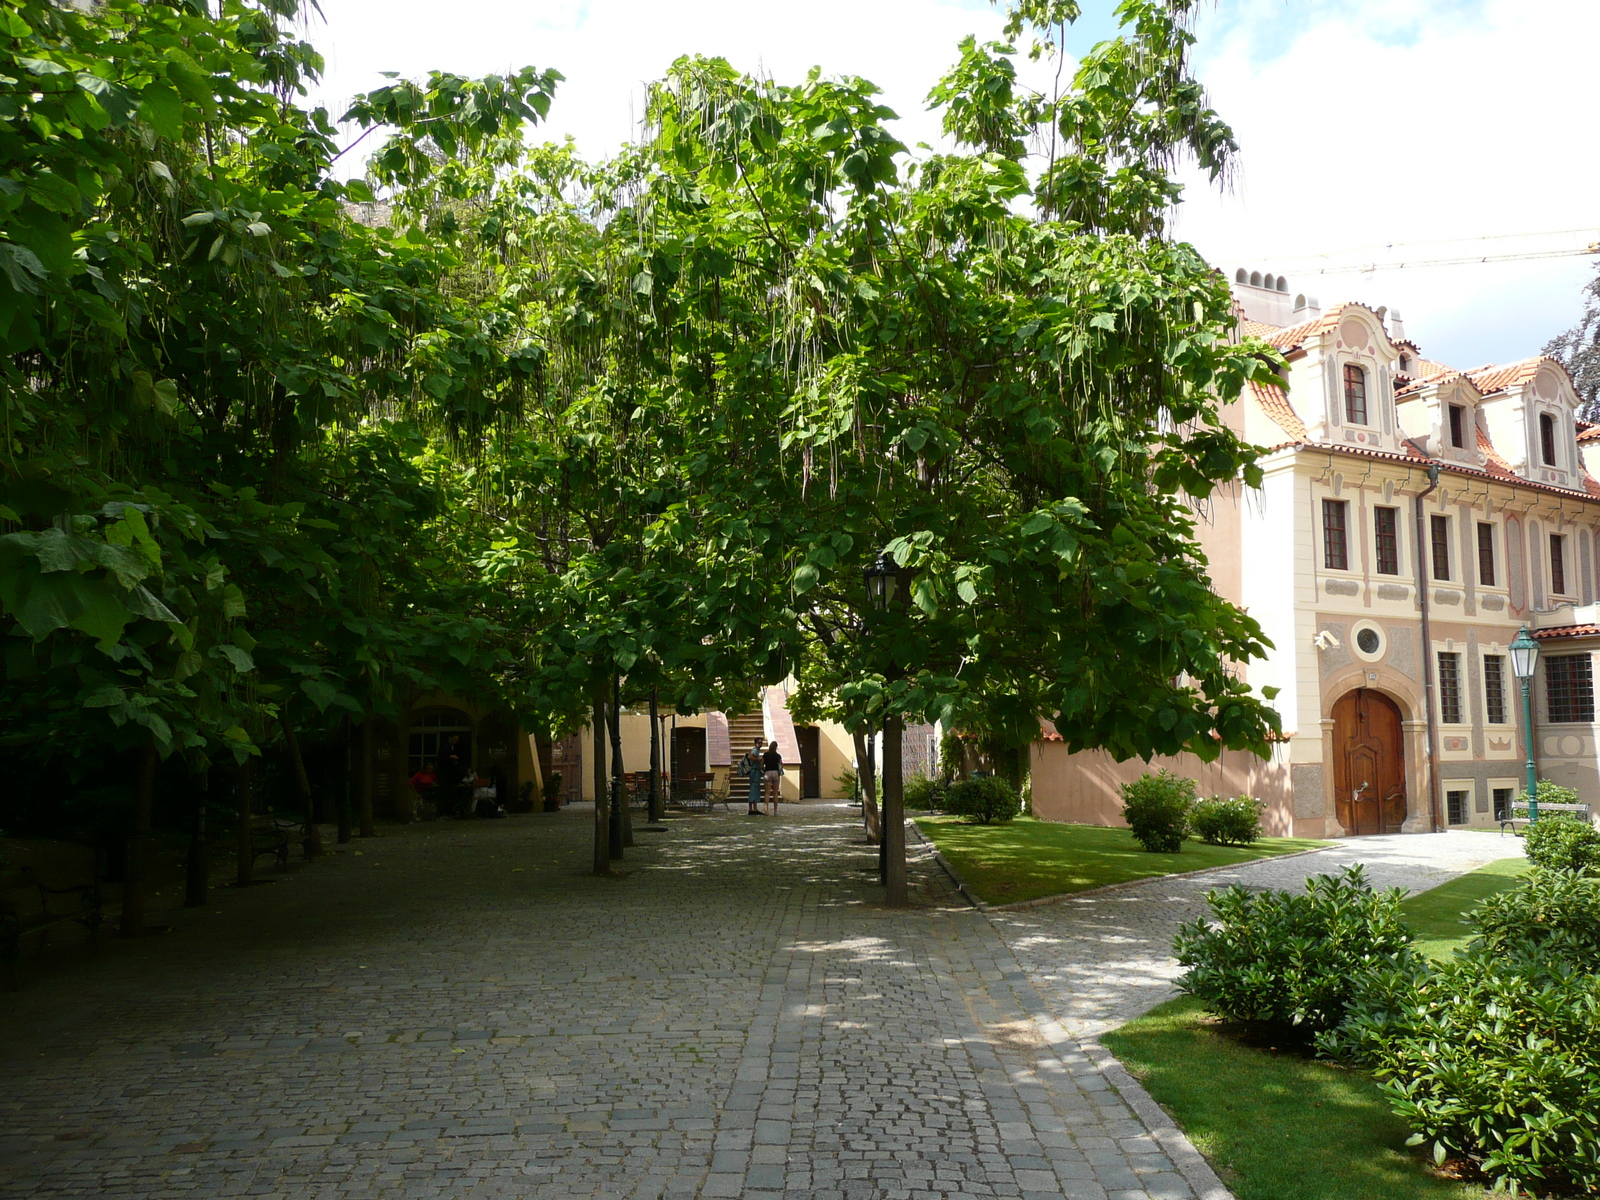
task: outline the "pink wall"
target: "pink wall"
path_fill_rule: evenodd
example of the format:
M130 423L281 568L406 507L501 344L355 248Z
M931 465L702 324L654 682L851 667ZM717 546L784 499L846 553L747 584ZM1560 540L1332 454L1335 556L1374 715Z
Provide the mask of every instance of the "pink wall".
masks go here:
M1204 763L1192 755L1153 759L1149 764L1137 758L1119 763L1103 751L1088 751L1070 755L1062 742L1034 742L1031 757L1033 814L1041 819L1074 823L1122 826L1120 786L1164 767L1178 775L1196 780L1199 797L1249 795L1266 803L1261 825L1268 835L1289 836L1295 833L1286 747L1269 760L1246 752L1226 751L1216 762ZM1321 836L1321 821L1316 831L1302 831L1300 836Z

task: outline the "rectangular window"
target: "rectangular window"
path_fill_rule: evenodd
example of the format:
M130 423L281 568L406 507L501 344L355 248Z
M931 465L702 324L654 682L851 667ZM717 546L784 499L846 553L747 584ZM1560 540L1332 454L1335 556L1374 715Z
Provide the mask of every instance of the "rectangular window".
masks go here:
M1477 536L1479 585L1484 586L1494 586L1496 581L1494 546L1494 526L1490 523L1478 523L1477 528Z
M1550 552L1551 588L1554 594L1566 594L1564 560L1564 535L1550 534Z
M1552 466L1556 465L1556 455L1555 426L1553 417L1548 414L1539 414L1540 441L1543 464Z
M1434 514L1430 519L1433 578L1437 580L1447 580L1451 579L1450 570L1449 539L1449 521L1447 517Z
M1493 792L1493 800L1494 816L1496 820L1505 820L1509 818L1514 793L1514 789L1506 788L1495 788Z
M1548 710L1548 720L1552 723L1588 723L1594 721L1594 711L1591 660L1588 654L1546 657L1541 664L1544 668Z
M1391 507L1376 507L1374 511L1375 527L1376 569L1378 573L1399 575L1398 542L1397 536L1398 520L1398 509Z
M1506 725L1506 712L1504 686L1505 670L1505 656L1495 655L1486 655L1483 660L1486 720L1491 725Z
M1325 558L1325 567L1329 569L1346 570L1348 566L1346 520L1347 502L1324 499L1322 503Z
M1465 448L1465 437L1464 422L1465 410L1463 406L1457 405L1448 405L1449 425L1451 445L1456 448Z
M1346 364L1343 369L1344 394L1347 423L1367 425L1367 395L1364 369L1358 365Z
M1448 823L1452 825L1461 825L1467 823L1468 792L1451 790L1446 792Z
M1442 724L1459 725L1463 723L1462 716L1459 664L1460 654L1455 652L1438 652L1437 657L1440 706L1440 719Z

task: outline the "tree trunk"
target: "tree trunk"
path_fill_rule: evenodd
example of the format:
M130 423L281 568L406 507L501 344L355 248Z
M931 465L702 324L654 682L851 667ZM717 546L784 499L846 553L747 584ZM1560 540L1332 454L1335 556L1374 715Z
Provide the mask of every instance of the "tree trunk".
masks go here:
M139 753L131 831L128 839L122 909L119 930L121 937L136 937L144 933L146 898L146 862L153 804L154 783L159 757L154 744L149 742Z
M592 745L592 776L594 792L594 828L593 873L599 875L610 874L610 858L609 806L607 800L605 729L605 704L597 698L593 703L591 717Z
M861 797L868 844L875 845L880 844L881 824L875 794L874 768L871 754L872 740L868 734L858 730L852 733L856 753L858 785Z
M322 849L319 829L316 822L313 795L292 722L286 710L281 714L281 725L290 762L294 783L305 817L305 831L304 853L308 860L320 855Z
M239 764L237 776L238 808L238 821L236 833L237 872L236 884L241 887L250 886L253 881L253 777L254 757L249 757Z
M185 907L203 907L208 901L208 869L206 847L206 810L208 802L210 766L208 762L205 767L195 775L196 794L192 808L190 836L186 860Z
M634 846L631 819L631 809L626 792L626 775L620 727L620 678L613 677L613 699L610 711L610 733L612 749L613 804L616 808L621 844L625 848Z
M353 729L350 717L345 717L343 723L345 762L344 777L337 801L337 843L341 845L347 844L351 839L352 834L351 821L351 798L353 766Z
M650 694L650 712L651 734L650 749L649 820L652 825L661 823L664 815L660 785L660 732L657 691L653 688Z
M892 906L908 905L908 896L902 778L902 718L897 714L887 720L884 727L883 778L883 840L887 861L886 884L886 903Z
M551 739L547 731L535 729L532 734L540 781L540 798L542 799L545 787L553 772L553 748Z
M373 808L374 802L374 753L375 719L369 714L363 722L361 743L362 757L360 776L359 817L361 838L375 837Z

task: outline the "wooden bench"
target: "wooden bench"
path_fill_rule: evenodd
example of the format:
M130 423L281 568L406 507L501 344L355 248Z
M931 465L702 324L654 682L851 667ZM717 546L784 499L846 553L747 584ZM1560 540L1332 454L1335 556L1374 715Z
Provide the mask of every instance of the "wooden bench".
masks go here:
M1526 815L1519 817L1515 815L1519 810L1526 814L1527 804L1518 804L1509 809L1509 815L1499 821L1502 836L1509 829L1513 834L1521 832L1531 823ZM1540 813L1561 812L1577 814L1586 822L1591 820L1590 806L1586 804L1541 803L1537 805Z
M31 868L22 868L0 877L0 959L12 965L20 958L21 938L34 933L46 934L53 927L70 921L83 925L94 939L103 923L101 892L97 882L57 888L46 887Z

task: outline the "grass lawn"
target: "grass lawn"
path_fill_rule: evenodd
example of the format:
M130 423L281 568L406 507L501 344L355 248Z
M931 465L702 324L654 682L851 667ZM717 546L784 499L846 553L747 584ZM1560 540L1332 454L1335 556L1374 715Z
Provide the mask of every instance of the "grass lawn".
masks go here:
M1404 1144L1409 1132L1367 1076L1290 1053L1250 1047L1222 1035L1194 998L1184 997L1164 1004L1142 1018L1103 1036L1102 1041L1170 1112L1240 1200L1479 1200L1487 1194L1481 1188L1436 1176Z
M1247 1045L1226 1036L1195 999L1185 997L1164 1004L1142 1018L1104 1036L1103 1041L1173 1116L1242 1200L1477 1200L1489 1194L1477 1187L1437 1176L1403 1145L1409 1131L1365 1075L1306 1058L1301 1054ZM1483 898L1512 886L1530 868L1526 858L1502 859L1402 902L1406 921L1417 932L1417 948L1435 959L1445 957L1472 938L1463 917Z
M932 840L967 888L986 903L1002 904L1079 891L1110 884L1239 863L1333 844L1309 839L1265 838L1248 847L1218 847L1190 839L1176 855L1145 852L1127 829L1042 821L1022 816L1007 824L973 825L953 816L927 816L916 819L920 828Z
M1493 862L1433 889L1407 898L1402 905L1405 920L1417 934L1416 948L1433 959L1446 958L1472 939L1473 933L1465 923L1466 914L1480 901L1515 884L1531 868L1531 863L1521 855Z

